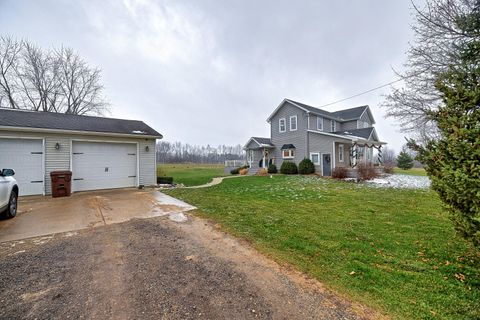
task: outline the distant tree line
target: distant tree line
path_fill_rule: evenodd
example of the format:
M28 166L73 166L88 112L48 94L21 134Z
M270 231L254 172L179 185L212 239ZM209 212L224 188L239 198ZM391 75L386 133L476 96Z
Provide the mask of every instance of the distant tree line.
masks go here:
M0 36L0 107L7 108L49 112L76 114L95 114L102 115L108 108L103 95L104 88L101 82L101 70L91 66L71 48L60 48L44 49L27 40L20 40L6 36Z
M226 160L242 160L245 158L243 148L240 144L233 146L220 145L215 147L209 145L203 146L197 145L193 145L186 143L161 141L157 143L157 148L156 155L158 163L182 163L186 162L197 163L222 163Z

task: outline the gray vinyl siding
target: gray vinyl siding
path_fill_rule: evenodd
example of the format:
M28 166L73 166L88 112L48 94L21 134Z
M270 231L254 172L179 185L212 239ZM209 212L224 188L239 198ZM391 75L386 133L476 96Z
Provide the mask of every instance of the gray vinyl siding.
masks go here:
M367 122L369 125L370 128L372 125L372 120L369 116L369 114L366 110L366 112L364 112L359 120L363 123L363 122ZM363 129L363 126L362 127Z
M249 149L255 149L259 148L258 142L257 144L255 141L251 140L250 143L247 144L246 148Z
M357 129L357 120L352 120L354 121L347 121L342 123L342 130L345 131L350 130Z
M156 139L143 139L139 141L139 184L147 186L156 185L156 166L155 168L156 160L156 150L155 152L156 144ZM147 145L149 147L149 151L147 153L146 149Z
M351 142L336 142L335 145L335 163L334 167L349 167L350 165L350 152ZM339 161L340 151L339 145L341 144L345 145L344 146L344 152L343 157L344 155L344 161L342 162Z
M311 114L309 118L310 118L310 130L318 130L317 123L317 118L319 118L320 116L313 115ZM325 132L330 132L331 130L331 123L330 121L331 119L325 117L321 117L323 119L323 130L320 131ZM337 123L337 129L339 125L339 124L338 120Z
M306 112L286 102L283 107L279 109L271 120L271 140L276 148L270 153L275 159L276 164L279 168L285 159L282 159L281 148L284 144L292 144L295 146L294 159L286 159L286 160L295 162L298 164L303 158L307 157L307 116ZM289 121L290 116L297 116L297 131L290 131ZM287 123L287 128L286 132L279 133L279 119L285 118Z
M317 173L321 173L321 160L322 154L330 154L332 158L335 157L335 165L337 162L338 152L337 150L334 157L333 152L333 143L336 142L345 144L345 150L347 150L351 143L349 140L344 140L336 137L332 137L325 135L313 132L309 132L309 153L320 153L320 165L315 165L315 169ZM333 171L334 166L333 164L332 169ZM344 159L347 160L347 158Z
M342 123L338 121L334 121L336 122L336 126L335 130L332 130L331 125L331 120L328 120L328 127L324 127L324 131L326 132L330 132L341 131L343 128Z
M51 185L50 174L52 171L67 170L71 170L71 161L70 157L71 153L70 149L72 145L72 141L79 140L106 142L114 142L139 143L139 184L148 186L156 184L155 155L155 139L141 139L105 136L85 135L81 135L77 134L73 135L63 134L6 131L0 130L0 136L24 138L43 138L45 143L44 158L45 177L44 178L45 194L51 194ZM58 143L60 147L57 151L54 146ZM146 146L149 146L149 152L146 151Z
M57 171L70 170L70 156L71 138L67 136L61 135L43 135L45 139L45 181L45 194L51 194L51 182L50 173L53 171ZM56 143L59 143L60 148L57 150L55 147Z
M264 155L263 150L264 149L255 149L257 150L253 150L253 157L251 165L252 168L259 168L259 164L260 160L262 160ZM247 156L247 161L248 159L248 154Z

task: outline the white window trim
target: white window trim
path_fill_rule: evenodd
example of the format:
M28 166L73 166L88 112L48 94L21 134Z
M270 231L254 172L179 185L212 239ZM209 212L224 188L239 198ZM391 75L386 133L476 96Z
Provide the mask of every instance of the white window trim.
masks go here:
M344 146L343 144L339 144L339 154L338 161L342 163L344 162Z
M331 120L331 132L335 132L336 130L336 122L335 120Z
M314 153L310 153L310 159L313 163L315 165L320 165L321 160L320 155L320 153L316 152L312 152ZM314 162L312 158L312 155L316 155L318 158L318 162Z
M290 116L289 121L289 127L290 131L297 131L298 127L298 120L296 115L294 116ZM295 129L292 129L292 119L295 119Z
M291 153L295 150L293 149L285 149L283 150L282 151L282 158L285 159L294 159L294 154ZM287 151L289 151L289 156L284 156L284 152Z
M319 131L323 131L323 124L324 120L323 117L319 117L318 115L317 120L317 130ZM321 124L320 126L318 125Z
M286 118L280 118L279 121L279 132L282 133L286 132ZM281 124L283 120L284 126L284 130L282 130L282 126Z

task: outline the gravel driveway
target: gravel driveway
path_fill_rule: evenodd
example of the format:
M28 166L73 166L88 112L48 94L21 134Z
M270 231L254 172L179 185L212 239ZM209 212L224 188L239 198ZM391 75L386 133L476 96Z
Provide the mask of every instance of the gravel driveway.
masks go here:
M352 303L324 289L321 284L285 267L281 267L258 253L247 244L225 234L204 220L189 216L188 222L177 223L164 217L139 220L68 233L0 244L0 319L65 319L69 318L108 319L278 319L377 319L383 316L358 304Z

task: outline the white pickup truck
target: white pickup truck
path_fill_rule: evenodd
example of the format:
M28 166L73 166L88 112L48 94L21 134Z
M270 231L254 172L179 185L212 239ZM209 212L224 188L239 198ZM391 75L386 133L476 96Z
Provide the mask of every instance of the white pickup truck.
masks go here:
M12 218L16 215L17 211L17 202L19 189L18 188L17 182L13 176L16 172L12 169L4 169L0 171L0 214L8 218Z

